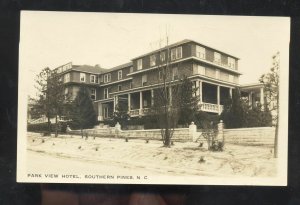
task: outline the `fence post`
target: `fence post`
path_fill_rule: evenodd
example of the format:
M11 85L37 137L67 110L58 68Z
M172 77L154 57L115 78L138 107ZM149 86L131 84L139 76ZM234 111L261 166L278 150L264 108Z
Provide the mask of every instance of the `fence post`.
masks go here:
M192 141L195 141L197 138L197 126L193 123L195 122L191 122L191 124L189 126L189 136L191 140L192 138Z
M224 138L224 124L222 120L220 120L220 122L218 124L218 132L217 137L218 141L219 139L223 139L222 140L224 144L225 139Z

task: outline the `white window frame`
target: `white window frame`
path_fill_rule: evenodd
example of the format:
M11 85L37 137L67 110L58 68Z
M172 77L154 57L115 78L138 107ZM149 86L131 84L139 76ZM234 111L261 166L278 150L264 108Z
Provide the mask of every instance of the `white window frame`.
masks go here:
M91 94L90 92L90 98L93 100L96 100L96 89L95 88L91 88L90 90ZM94 94L94 99L92 97ZM93 91L94 91L94 92L93 93Z
M111 81L111 73L108 73L104 75L104 83L107 83Z
M203 59L206 59L206 49L204 47L197 45L196 46L196 57Z
M166 60L166 56L165 52L161 52L160 55L160 60L161 62L165 62Z
M96 75L90 75L90 83L96 83ZM92 81L92 79L93 79L93 80Z
M118 80L121 80L122 78L122 70L119 70L118 73Z
M178 46L180 47L172 48L171 51L171 60L174 60L182 58L182 46Z
M86 82L86 73L80 73L80 82Z
M142 59L138 59L137 62L137 70L141 70L143 66L143 64Z
M221 54L217 52L214 52L214 62L218 64L221 64Z
M150 65L151 67L156 65L156 55L154 54L150 56Z
M108 88L104 88L104 99L108 99L109 97L109 92Z
M230 57L228 57L228 67L233 69L237 68L236 67L235 59Z
M131 66L129 70L130 73L134 72L133 71L133 67Z
M163 70L159 70L158 74L159 74L158 78L159 76L159 80L163 80Z
M181 59L182 57L182 46L178 47L176 49L176 59Z
M173 67L172 72L172 79L175 80L176 75L178 80L179 75L178 72L178 67Z
M66 73L64 76L64 81L65 83L70 82L70 73Z
M147 84L147 74L143 74L142 77L142 85L143 87L146 82Z

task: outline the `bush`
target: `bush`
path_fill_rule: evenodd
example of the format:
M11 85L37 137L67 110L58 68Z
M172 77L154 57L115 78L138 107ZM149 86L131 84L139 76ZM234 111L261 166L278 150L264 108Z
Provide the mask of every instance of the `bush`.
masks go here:
M45 136L50 134L48 128L48 123L46 122L47 123L32 124L28 124L27 127L27 131L32 132L37 132L44 133ZM65 122L59 122L58 125L58 132L61 133L66 133L67 123ZM51 132L55 132L55 124L52 124L51 122L50 127Z
M219 116L215 114L211 114L201 111L200 111L195 114L195 117L194 122L197 126L197 128L202 129L211 129L215 128L219 121Z

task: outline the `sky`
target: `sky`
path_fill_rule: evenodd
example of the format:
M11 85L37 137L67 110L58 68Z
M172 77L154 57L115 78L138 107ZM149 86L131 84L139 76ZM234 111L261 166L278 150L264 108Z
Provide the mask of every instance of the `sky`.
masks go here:
M133 58L159 48L159 39L165 39L166 34L169 38L169 44L185 39L190 39L240 58L239 63L239 70L243 74L240 78L240 84L256 83L261 75L269 71L272 63L271 59L274 54L279 51L280 55L281 70L288 71L289 42L290 32L290 19L286 17L262 17L228 16L190 15L144 14L107 13L65 12L21 11L21 19L19 74L23 83L22 90L31 96L35 96L34 81L35 76L45 67L54 68L72 61L74 65L99 65L104 68L110 68L128 62Z

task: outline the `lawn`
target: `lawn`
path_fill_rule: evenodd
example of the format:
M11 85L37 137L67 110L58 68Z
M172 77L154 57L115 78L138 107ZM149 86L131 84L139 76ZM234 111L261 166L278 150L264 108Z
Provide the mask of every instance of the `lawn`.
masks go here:
M272 158L272 148L263 146L246 146L226 144L223 152L212 152L203 147L199 147L199 143L189 142L175 142L171 148L166 148L162 146L162 142L151 140L147 143L146 140L138 139L129 139L127 143L125 139L111 138L96 138L90 137L86 139L79 136L61 135L57 138L53 137L43 137L39 134L33 133L28 133L27 149L30 154L28 156L28 170L33 171L40 171L39 161L46 159L43 161L51 162L50 157L54 159L62 159L58 160L48 163L47 170L55 171L59 172L67 169L74 170L81 169L81 171L94 169L97 170L106 170L113 169L112 172L117 172L118 169L124 172L149 173L159 175L194 176L236 176L259 177L272 177L276 175L276 159ZM78 162L76 166L74 162Z

